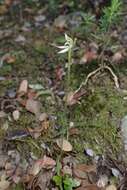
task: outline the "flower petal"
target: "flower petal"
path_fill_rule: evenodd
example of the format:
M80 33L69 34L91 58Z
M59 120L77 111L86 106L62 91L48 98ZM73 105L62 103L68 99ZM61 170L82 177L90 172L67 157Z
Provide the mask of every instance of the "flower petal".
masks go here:
M65 46L55 46L60 49L64 49L68 47L64 45Z
M69 48L68 47L58 52L59 54L68 52Z
M68 41L68 36L65 32L65 40Z

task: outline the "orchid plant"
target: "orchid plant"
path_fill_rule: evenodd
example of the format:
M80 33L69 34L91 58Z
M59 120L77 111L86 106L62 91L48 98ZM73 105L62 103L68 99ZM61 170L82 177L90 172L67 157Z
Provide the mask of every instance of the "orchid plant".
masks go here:
M73 39L70 37L65 33L65 41L64 45L58 46L54 46L56 47L61 50L57 53L62 54L67 53L67 76L66 91L66 98L70 91L70 87L71 71L71 66L73 61L72 60L72 54L74 50L74 47L76 43L76 39L75 38ZM68 113L67 109L68 111L67 105L67 101L65 101L64 110L66 110L65 113L66 114ZM68 139L68 124L66 129L67 133L67 141ZM64 134L64 130L63 128L62 137Z
M71 70L72 60L72 55L74 47L76 43L76 39L73 39L70 37L65 33L65 42L63 46L55 46L60 49L62 49L58 52L59 54L68 53L68 57L67 68L67 88L69 91L70 83Z

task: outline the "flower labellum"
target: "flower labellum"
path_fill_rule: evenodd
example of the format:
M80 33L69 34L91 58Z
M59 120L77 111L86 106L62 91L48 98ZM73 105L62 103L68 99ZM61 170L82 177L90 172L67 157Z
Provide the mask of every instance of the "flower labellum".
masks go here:
M68 51L74 47L75 41L76 40L74 40L65 33L65 44L62 46L57 46L57 48L62 49L58 52L59 54L68 52Z

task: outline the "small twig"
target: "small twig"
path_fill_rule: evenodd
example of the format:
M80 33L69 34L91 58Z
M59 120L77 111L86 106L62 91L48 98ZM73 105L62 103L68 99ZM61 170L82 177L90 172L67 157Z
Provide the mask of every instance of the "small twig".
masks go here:
M108 70L111 74L113 77L116 88L119 89L120 87L118 80L118 78L113 71L109 66L105 66L104 68Z
M87 86L86 85L88 82L89 78L90 78L102 69L100 66L99 68L93 71L88 74L85 81L81 83L81 84L77 90L76 89L75 94L80 91L83 86Z
M74 94L78 93L81 89L82 87L87 85L88 81L91 77L97 73L102 70L102 67L99 67L99 68L89 73L86 78L84 82L83 81L77 90L76 90ZM121 88L120 87L118 80L118 78L113 71L109 66L104 65L103 68L104 69L108 70L113 77L114 82L117 89Z

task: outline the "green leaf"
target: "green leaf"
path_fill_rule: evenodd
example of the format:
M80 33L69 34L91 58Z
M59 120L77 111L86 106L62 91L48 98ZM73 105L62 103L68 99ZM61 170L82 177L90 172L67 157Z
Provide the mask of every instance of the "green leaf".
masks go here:
M57 175L53 177L53 181L54 181L56 185L60 187L62 183L62 176L59 176Z
M32 89L37 90L41 90L45 88L40 84L31 84L28 86Z
M80 182L75 179L69 178L67 175L63 181L64 185L64 190L73 190L73 188L80 186Z

